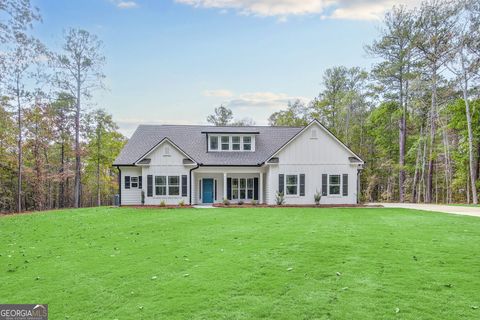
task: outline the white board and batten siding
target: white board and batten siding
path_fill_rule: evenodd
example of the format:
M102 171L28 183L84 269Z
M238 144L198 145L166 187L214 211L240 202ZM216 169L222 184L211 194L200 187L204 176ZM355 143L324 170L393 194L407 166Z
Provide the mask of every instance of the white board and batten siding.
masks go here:
M267 200L268 204L275 204L275 195L279 188L279 174L289 175L292 174L305 174L305 195L285 195L285 204L314 204L314 195L317 191L322 193L322 175L340 175L340 195L329 195L327 190L327 196L322 196L321 204L357 204L357 164L351 164L349 159L353 154L321 128L318 124L313 123L310 127L306 128L303 132L278 152L275 156L279 158L279 163L269 165L267 188ZM348 196L343 196L343 175L348 174Z
M173 205L178 205L182 199L185 204L189 204L189 196L182 197L182 175L187 175L187 196L188 194L188 184L189 186L188 177L190 167L186 167L183 163L185 156L173 145L169 142L165 141L154 150L148 156L151 160L150 165L143 167L145 198L145 205L158 205L164 200L166 204ZM155 195L155 176L179 176L180 190L179 195L173 195L159 196ZM148 198L147 194L147 175L153 175L153 196Z
M122 205L141 205L141 189L137 187L138 188L132 188L130 182L130 188L126 189L125 186L125 177L137 177L142 176L142 168L138 167L129 167L123 166L125 167L120 167L121 171L121 201ZM143 185L145 183L145 179L142 178Z
M189 185L189 171L190 167L184 165L183 160L185 157L177 148L168 141L164 141L145 157L151 159L150 165L140 165L137 167L121 167L122 173L122 205L141 205L141 189L125 189L125 176L132 175L142 175L142 186L145 196L145 205L159 205L163 201L168 205L177 205L183 200L185 204L189 203L188 191ZM155 194L155 176L179 176L179 195L168 195L160 196ZM187 196L182 198L182 175L187 175ZM152 174L153 186L152 184L153 192L152 197L148 196L147 189L148 181L147 176Z

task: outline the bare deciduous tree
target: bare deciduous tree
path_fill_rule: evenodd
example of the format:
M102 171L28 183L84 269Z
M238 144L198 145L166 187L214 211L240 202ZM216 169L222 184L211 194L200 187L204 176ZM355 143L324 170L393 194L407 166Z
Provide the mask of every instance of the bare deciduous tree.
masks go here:
M84 30L70 29L65 33L64 40L63 51L59 53L54 53L51 60L52 64L55 69L54 82L59 89L72 95L75 99L76 108L75 113L75 176L74 199L74 207L81 207L81 161L80 138L80 125L82 109L81 99L91 97L93 90L103 88L103 80L105 76L102 71L105 61L105 57L101 54L102 47L102 43L96 36Z

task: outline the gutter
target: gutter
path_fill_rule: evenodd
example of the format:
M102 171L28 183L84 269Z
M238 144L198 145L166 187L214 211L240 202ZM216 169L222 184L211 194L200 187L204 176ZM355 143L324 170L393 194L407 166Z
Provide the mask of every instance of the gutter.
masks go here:
M196 167L190 169L189 172L189 205L192 205L192 172L200 167L200 164L197 164Z

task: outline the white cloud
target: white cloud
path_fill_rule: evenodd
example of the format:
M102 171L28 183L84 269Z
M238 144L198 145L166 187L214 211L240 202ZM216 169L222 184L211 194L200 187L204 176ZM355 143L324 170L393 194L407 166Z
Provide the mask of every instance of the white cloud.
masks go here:
M216 90L207 90L203 91L203 95L206 97L218 97L225 98L232 97L233 95L233 93L229 90L223 89L220 89Z
M294 101L298 99L304 102L308 102L310 100L308 98L299 96L290 96L284 93L262 92L255 92L251 93L245 93L235 97L226 102L229 107L237 109L244 110L255 108L267 109L271 111L277 111L283 109L287 107L289 101Z
M114 0L113 0L109 0L119 8L122 9L130 9L138 7L138 3L135 1Z
M222 10L234 10L243 15L251 15L265 17L277 17L284 22L287 16L314 15L319 15L323 18L345 19L352 20L375 20L381 18L385 12L395 5L405 4L409 6L418 5L421 0L405 0L401 1L395 0L175 0L176 2L196 7L207 8L212 8Z

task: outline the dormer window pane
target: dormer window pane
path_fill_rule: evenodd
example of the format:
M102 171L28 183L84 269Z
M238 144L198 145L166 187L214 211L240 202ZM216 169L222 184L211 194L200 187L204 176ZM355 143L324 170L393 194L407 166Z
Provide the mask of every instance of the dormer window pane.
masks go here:
M232 150L239 151L240 149L240 137L238 136L233 136L232 139Z
M229 146L229 136L222 136L221 139L221 146L222 150L227 151L230 149Z
M245 137L243 137L243 150L250 151L251 149L251 137L247 136Z
M214 136L210 137L210 150L218 150L218 138L217 136Z

